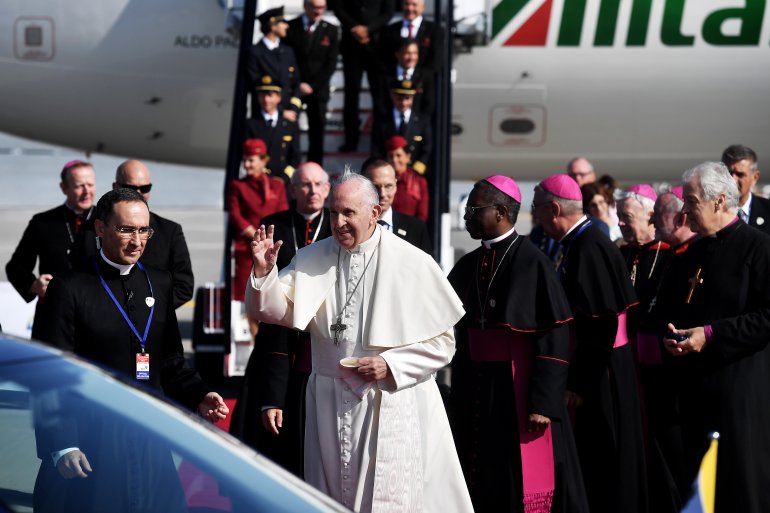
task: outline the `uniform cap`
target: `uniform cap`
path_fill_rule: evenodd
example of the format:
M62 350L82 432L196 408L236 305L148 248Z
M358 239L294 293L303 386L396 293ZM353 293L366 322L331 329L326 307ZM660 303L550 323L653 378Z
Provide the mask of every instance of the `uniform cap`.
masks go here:
M637 184L627 189L627 193L634 193L647 198L653 201L653 202L657 200L657 195L653 188L648 184Z
M254 138L245 140L243 144L243 157L256 156L261 156L266 155L267 151L265 142L261 139Z
M521 203L521 193L519 187L513 179L507 176L501 175L494 175L482 179L494 187L518 202Z
M411 80L396 80L391 83L390 91L396 94L411 95L415 95L417 91L416 88L416 84Z
M580 187L575 180L565 174L556 174L548 177L539 183L541 188L559 198L569 200L582 201L582 195Z
M394 135L385 141L385 147L386 151L390 152L400 148L407 148L408 144L407 140L402 136L398 135ZM409 152L408 148L405 151Z
M275 8L269 9L257 16L259 22L263 32L266 32L270 24L278 23L279 22L284 21L284 7L280 6Z
M255 87L255 91L274 91L280 93L282 90L281 84L272 77L268 75L262 75L259 79Z

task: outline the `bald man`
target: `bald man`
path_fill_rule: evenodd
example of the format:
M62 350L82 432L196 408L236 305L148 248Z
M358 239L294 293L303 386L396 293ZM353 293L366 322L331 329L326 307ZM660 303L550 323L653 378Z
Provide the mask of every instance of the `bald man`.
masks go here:
M172 277L173 284L174 308L178 308L192 298L194 290L194 280L192 266L188 249L181 225L150 211L150 227L155 231L155 236L148 241L142 259L144 264L169 272ZM150 169L139 160L127 160L118 166L116 173L113 189L125 188L134 190L140 193L148 204L152 187Z
M567 174L577 182L579 186L596 181L596 175L593 166L589 160L584 157L576 157L569 162L567 166Z

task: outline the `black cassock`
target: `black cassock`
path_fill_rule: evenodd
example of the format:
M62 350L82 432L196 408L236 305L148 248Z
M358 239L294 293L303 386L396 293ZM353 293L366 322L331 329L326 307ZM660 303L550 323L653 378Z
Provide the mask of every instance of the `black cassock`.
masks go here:
M633 338L639 369L646 440L649 498L649 509L658 513L677 512L681 509L681 496L689 491L689 484L685 483L682 462L681 436L674 396L671 392L673 385L669 369L662 364L664 352L653 313L664 273L675 255L671 247L662 241L655 240L643 245L628 245L621 248L639 303L638 307L631 309L628 316L628 329Z
M606 236L588 221L583 221L562 239L562 259L559 271L575 321L572 326L573 348L567 388L581 397L585 402L575 410L575 435L591 512L647 512L647 483L637 378L633 350L630 344L622 345L625 312L636 303L636 297L621 252Z
M139 431L131 423L131 417L143 412L126 412L126 419L107 418L98 407L84 409L78 399L63 392L43 402L36 415L36 438L41 465L34 493L35 511L183 511L185 506L183 493L169 449L163 442L138 435ZM195 372L184 365L183 349L174 310L171 280L168 274L146 268L146 272L134 266L125 278L98 256L80 270L53 279L49 285L42 313L41 339L51 345L77 354L135 379L137 353L141 353L141 345L101 283L94 267L94 260L110 290L143 335L151 310L146 298L154 297L154 310L145 348L150 357L150 378L146 383L193 410L209 390ZM87 478L64 480L53 466L51 452L77 446L87 457L94 471Z
M494 344L492 338L501 333L512 342L526 345L530 358L527 404L522 406L527 413L539 413L551 419L555 476L553 511L567 512L588 511L579 464L564 399L568 368L570 310L551 263L529 240L515 233L488 249L481 247L458 260L448 278L463 302L466 313L456 327L457 351L452 363L451 418L455 440L475 510L479 512L523 512L522 458L520 448L520 423L514 383L521 369L518 365L512 379L512 361L479 361L479 346ZM471 340L470 331L481 327L484 318L484 330Z
M712 325L713 337L700 354L691 354L666 360L674 367L679 380L677 387L685 449L687 477L693 483L701 459L708 447L710 431L720 432L717 466L716 511L756 513L770 511L770 415L770 268L770 237L737 220L711 237L706 237L692 243L687 251L675 261L666 275L659 299L663 313L668 313L666 321L673 323L678 329ZM699 272L700 282L693 287L691 279ZM686 300L691 288L693 292L689 305Z
M305 391L310 372L310 340L308 334L280 326L261 323L255 339L255 345L248 362L243 384L232 414L230 433L299 476L303 475L305 408ZM331 235L330 216L327 208L309 222L293 208L264 217L262 224L275 226L274 239L283 241L276 263L279 269L286 267L300 248ZM264 430L261 419L261 410L267 406L283 409L283 426L278 437Z
M59 276L71 270L84 254L93 255L95 251L95 234L85 229L93 216L92 209L81 215L81 222L76 221L76 214L64 204L33 216L5 269L9 281L26 302L31 302L36 296L28 291L39 275L48 274ZM42 311L42 302L38 302L35 313L32 334L34 338L38 338L37 329ZM37 264L38 274L33 273Z

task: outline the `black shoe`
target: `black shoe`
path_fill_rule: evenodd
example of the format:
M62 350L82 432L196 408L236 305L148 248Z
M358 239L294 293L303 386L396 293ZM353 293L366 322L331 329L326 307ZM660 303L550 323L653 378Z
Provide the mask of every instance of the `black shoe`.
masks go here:
M338 151L342 153L351 153L357 151L357 145L355 144L345 143L338 148Z

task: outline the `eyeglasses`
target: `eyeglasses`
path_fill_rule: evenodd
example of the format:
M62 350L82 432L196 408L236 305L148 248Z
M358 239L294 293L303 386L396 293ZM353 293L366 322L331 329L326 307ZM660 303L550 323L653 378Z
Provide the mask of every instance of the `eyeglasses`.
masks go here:
M141 240L146 240L152 237L154 230L150 227L146 226L137 228L129 226L113 226L118 235L122 239L131 239L137 234Z
M152 183L144 185L139 186L126 184L124 183L116 182L119 188L124 188L134 190L140 193L145 194L149 193L152 188Z
M473 216L478 211L487 208L491 207L495 207L498 205L494 204L489 204L491 205L479 206L474 206L466 205L465 208L465 214Z

